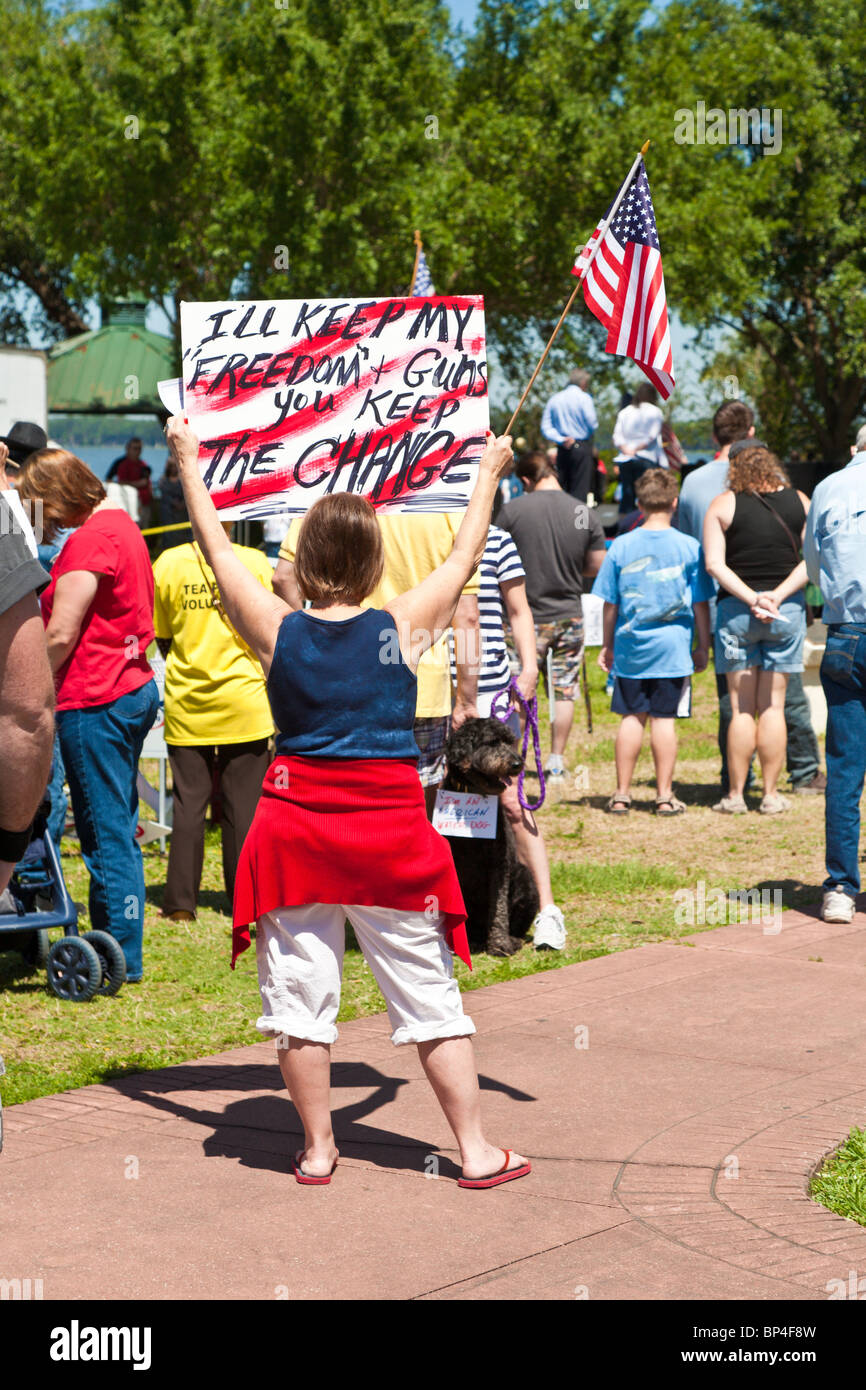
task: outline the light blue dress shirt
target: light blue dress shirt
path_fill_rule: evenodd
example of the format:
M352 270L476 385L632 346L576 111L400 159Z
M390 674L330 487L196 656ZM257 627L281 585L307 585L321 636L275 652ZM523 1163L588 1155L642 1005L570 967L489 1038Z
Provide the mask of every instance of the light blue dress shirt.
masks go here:
M592 434L598 426L596 410L591 396L574 383L570 384L552 396L543 410L541 427L544 437L559 445L567 438L572 438L576 441L584 440Z
M823 621L828 624L854 623L861 625L866 624L866 451L855 454L847 466L824 479L814 490L807 519L803 548L809 578L818 585L824 598Z
M712 501L727 489L728 461L724 459L711 461L690 472L683 482L673 523L678 530L693 537L701 545L704 518Z

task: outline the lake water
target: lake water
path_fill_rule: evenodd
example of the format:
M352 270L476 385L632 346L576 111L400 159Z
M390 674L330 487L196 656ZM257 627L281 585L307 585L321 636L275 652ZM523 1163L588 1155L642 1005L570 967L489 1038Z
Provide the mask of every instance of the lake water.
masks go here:
M123 447L115 445L79 445L65 436L57 442L84 461L100 479L104 479L112 462L124 453ZM151 467L153 480L159 479L163 473L167 456L167 450L163 445L143 449L143 461Z

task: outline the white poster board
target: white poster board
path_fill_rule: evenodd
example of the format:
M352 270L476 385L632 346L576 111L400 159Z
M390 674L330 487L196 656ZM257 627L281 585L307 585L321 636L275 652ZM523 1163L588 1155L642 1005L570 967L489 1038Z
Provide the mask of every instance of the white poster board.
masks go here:
M584 593L581 598L584 629L584 647L601 647L603 643L603 611L604 601L600 596L589 593Z
M493 839L496 834L498 807L498 797L440 789L437 794L432 825L439 833L451 837Z
M316 499L334 491L364 495L381 511L444 511L464 508L473 489L489 423L484 312L480 295L373 300L291 300L181 304L183 412L199 439L202 476L221 515L227 519L255 519L279 513L289 516L305 513ZM163 398L178 399L167 383Z

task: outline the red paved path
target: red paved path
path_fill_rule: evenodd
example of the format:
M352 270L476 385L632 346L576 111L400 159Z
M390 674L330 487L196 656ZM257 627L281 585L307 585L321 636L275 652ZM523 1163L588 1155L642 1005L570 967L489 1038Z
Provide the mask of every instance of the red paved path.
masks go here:
M330 1188L303 1189L288 1175L287 1156L297 1145L298 1125L267 1042L107 1085L89 1087L8 1109L1 1170L0 1277L42 1278L45 1299L136 1298L635 1299L827 1299L828 1281L866 1275L866 1229L817 1207L805 1193L815 1163L866 1118L866 915L843 928L790 912L777 935L752 925L723 927L683 942L651 945L473 992L465 1002L478 1027L477 1048L489 1136L533 1156L530 1178L480 1194L456 1188L453 1141L426 1085L414 1048L392 1048L384 1015L345 1024L334 1050L334 1104L342 1161ZM440 1177L424 1180L438 1155Z

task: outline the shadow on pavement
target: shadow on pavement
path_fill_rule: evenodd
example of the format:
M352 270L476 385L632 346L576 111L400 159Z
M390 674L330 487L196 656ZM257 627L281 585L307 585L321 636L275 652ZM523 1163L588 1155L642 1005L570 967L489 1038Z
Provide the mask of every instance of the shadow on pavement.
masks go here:
M223 1075L203 1081L201 1067L177 1067L151 1081L146 1075L125 1079L116 1089L179 1119L211 1128L212 1132L203 1139L204 1156L237 1158L242 1166L285 1173L291 1172L291 1158L303 1136L301 1122L276 1068L257 1065L226 1067ZM407 1079L390 1077L366 1063L335 1063L331 1067L332 1094L342 1088L369 1090L364 1098L342 1105L332 1105L336 1143L345 1157L365 1158L381 1167L424 1172L427 1156L438 1153L437 1145L364 1123L366 1118L398 1097L399 1088L409 1084ZM478 1075L481 1091L497 1091L516 1101L531 1102L537 1098L488 1076ZM206 1109L208 1085L220 1091L254 1091L258 1093L229 1103L223 1110ZM197 1090L203 1099L200 1107L173 1099L170 1092ZM444 1176L459 1176L458 1166L442 1157L437 1161ZM273 1070L272 1096L259 1094L271 1084L262 1073ZM437 1105L432 1090L428 1090L431 1109Z

